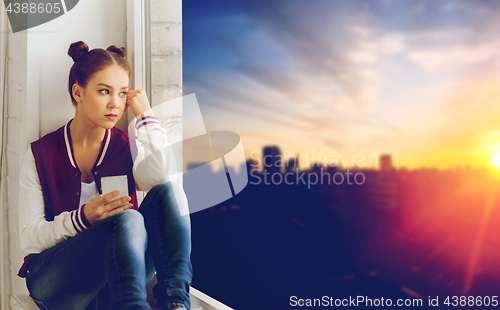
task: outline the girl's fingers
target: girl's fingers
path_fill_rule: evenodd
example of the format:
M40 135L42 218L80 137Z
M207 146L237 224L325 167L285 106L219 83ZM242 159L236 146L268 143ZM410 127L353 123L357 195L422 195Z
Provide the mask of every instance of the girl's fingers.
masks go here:
M105 212L109 212L109 211L114 209L120 206L125 203L129 202L131 200L130 196L126 196L119 199L113 201L105 205Z
M136 95L141 93L141 90L132 90L127 92L127 97L131 97L136 96Z
M98 199L98 203L101 204L105 204L112 200L114 197L118 196L121 192L120 190L116 190L112 192L105 195L102 195L102 194L96 197L100 197Z
M108 217L123 211L127 209L129 209L134 205L130 203L126 205L118 208L116 208L105 213L105 217L104 218Z

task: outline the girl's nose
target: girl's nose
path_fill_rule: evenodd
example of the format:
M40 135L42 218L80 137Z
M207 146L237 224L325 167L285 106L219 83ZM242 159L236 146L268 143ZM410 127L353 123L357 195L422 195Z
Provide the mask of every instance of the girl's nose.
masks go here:
M111 95L110 100L108 104L108 108L113 109L119 107L119 103L118 98L114 97L116 96L112 96Z

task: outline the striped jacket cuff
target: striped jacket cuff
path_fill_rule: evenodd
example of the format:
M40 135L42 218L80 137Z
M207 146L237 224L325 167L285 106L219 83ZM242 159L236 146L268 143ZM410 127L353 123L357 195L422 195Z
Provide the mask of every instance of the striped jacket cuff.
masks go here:
M81 210L82 208L81 215L82 221L83 223L87 228L91 226L91 225L88 221L86 217L84 212L84 208L86 204L84 204L83 206L82 204Z
M161 125L161 124L158 118L154 116L148 116L150 115L137 119L135 126L137 130L143 126L145 125L156 124Z
M91 226L85 217L83 210L83 209L85 205L83 205L77 209L70 212L71 213L71 217L72 223L77 232L81 232Z

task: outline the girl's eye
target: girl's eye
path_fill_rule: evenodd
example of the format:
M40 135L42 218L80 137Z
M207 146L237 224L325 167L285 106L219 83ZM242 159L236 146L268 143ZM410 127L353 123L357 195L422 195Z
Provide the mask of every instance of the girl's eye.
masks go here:
M109 94L109 90L105 89L98 91L102 94Z
M122 92L121 95L122 97L126 96L127 92Z

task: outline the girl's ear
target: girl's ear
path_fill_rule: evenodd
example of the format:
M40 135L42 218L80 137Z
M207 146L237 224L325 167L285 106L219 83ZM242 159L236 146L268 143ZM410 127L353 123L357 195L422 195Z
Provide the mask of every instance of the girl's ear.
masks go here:
M79 103L82 101L82 91L83 91L81 87L76 83L74 85L73 83L72 91L74 99Z

